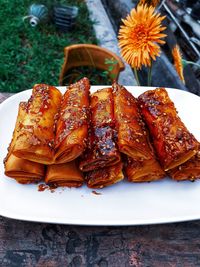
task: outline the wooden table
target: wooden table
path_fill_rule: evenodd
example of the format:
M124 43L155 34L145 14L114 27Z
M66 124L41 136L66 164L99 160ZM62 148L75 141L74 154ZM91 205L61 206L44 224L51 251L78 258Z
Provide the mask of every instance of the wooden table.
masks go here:
M0 217L0 266L5 267L30 267L34 266L41 267L52 267L57 266L62 267L66 266L73 267L87 266L88 267L126 267L130 266L139 267L148 266L169 267L176 266L181 267L200 266L200 221L147 226L111 227L84 227L82 226L47 224L26 222ZM10 95L0 94L0 102Z

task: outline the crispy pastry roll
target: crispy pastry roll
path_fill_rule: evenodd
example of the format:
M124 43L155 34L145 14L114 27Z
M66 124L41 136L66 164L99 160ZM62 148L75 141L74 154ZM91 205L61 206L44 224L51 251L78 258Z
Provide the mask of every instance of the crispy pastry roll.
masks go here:
M75 187L80 187L83 183L84 181L82 172L79 170L75 161L74 161L66 163L49 165L48 164L45 178L45 182L50 185L58 186Z
M152 154L149 145L149 140L147 137L147 133L144 127L144 123L143 122L138 108L137 101L124 87L115 83L113 84L114 94L114 113L116 122L116 126L118 134L117 142L120 152L121 152L135 159L141 160L142 159L148 159L152 158Z
M44 178L45 170L45 166L41 164L18 158L12 154L12 151L19 133L20 133L21 122L22 122L24 117L26 113L26 104L25 102L21 102L19 106L18 114L16 122L12 140L8 149L8 153L7 156L4 161L5 169L5 175L9 177L13 178L18 182L23 184L34 183L38 182L39 181L43 178Z
M199 148L195 156L194 156L186 162L179 166L173 169L172 169L168 172L170 177L171 177L175 180L180 181L185 180L189 180L193 181L199 178L200 178L200 146Z
M122 164L123 163L119 162L118 163L112 166L107 167L94 170L86 173L85 179L89 188L102 188L116 183L124 179L124 176L122 170Z
M88 141L88 147L84 154L80 163L80 169L83 171L89 171L100 168L117 164L120 160L120 154L116 147L114 139L114 129L113 131L114 122L113 103L112 88L107 88L98 91L92 94L90 108L91 106L91 119L89 136Z
M153 140L154 146L156 150L158 158L161 164L165 171L166 171L180 165L190 159L194 155L196 154L198 143L194 136L189 132L184 124L178 116L177 112L173 103L170 99L167 92L164 88L160 88L156 89L147 91L138 97L141 109L144 119L146 123L149 128L151 136Z
M54 154L54 150L53 150L55 134L54 131L54 118L59 108L61 101L62 95L58 89L54 87L43 84L38 84L33 87L32 95L28 102L25 115L21 123L20 127L20 131L15 143L13 150L13 154L18 157L26 159L32 161L45 164L50 164L53 162Z
M9 177L14 178L18 183L25 184L36 183L44 179L45 171L45 166L42 164L34 162L15 157L12 153L7 159L5 163L5 175Z
M132 158L128 157L127 156L127 161L125 165L125 171L128 181L133 182L148 182L158 180L165 177L165 173L161 168L159 164L155 158L153 157L150 159L136 160Z
M58 118L57 124L55 146L56 151L55 154L55 163L63 163L68 162L73 160L82 154L86 147L86 142L88 135L88 125L89 93L90 86L88 78L83 78L78 82L74 84L70 85L63 97L61 108Z

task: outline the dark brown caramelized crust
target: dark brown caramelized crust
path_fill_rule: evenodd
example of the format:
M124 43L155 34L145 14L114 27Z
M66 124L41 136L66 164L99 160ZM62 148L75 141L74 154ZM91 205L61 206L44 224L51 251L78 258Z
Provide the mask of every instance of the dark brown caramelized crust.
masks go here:
M102 188L116 183L124 179L124 176L122 170L122 163L120 162L116 164L115 165L99 169L94 170L86 173L85 177L87 185L90 188Z
M200 146L196 154L190 159L186 162L179 166L175 168L170 170L168 173L171 178L178 181L186 180L190 180L193 181L200 178Z
M156 89L147 91L138 97L142 114L147 125L150 131L154 146L156 150L158 158L165 171L166 171L180 165L188 160L196 154L198 143L194 136L189 132L181 120L178 116L177 112L173 103L169 97L167 91L163 88Z
M112 88L107 88L98 91L91 95L91 119L89 137L88 143L88 147L83 156L80 163L80 169L83 171L90 171L95 169L104 167L114 165L120 161L120 154L116 146L114 138L114 124L113 103Z
M166 175L164 171L163 171L155 157L153 157L150 159L136 160L130 157L128 157L126 162L125 165L125 171L127 178L129 182L148 182L158 180L164 178Z

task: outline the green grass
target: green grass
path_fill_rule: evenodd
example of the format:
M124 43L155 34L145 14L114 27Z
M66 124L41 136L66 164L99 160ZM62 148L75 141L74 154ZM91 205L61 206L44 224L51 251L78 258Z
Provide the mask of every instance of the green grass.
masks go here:
M0 49L0 92L18 92L30 88L36 83L47 83L53 85L58 85L58 79L64 56L63 52L63 48L71 44L80 43L97 43L97 41L92 28L92 23L89 19L88 12L85 4L83 0L60 1L56 1L56 3L61 3L77 5L79 8L79 14L75 28L71 32L65 33L59 32L52 23L44 23L33 28L29 25L28 21L23 22L23 16L26 16L28 12L28 7L34 2L30 0L14 0L10 1L6 0L1 0L0 19L0 38L1 42ZM47 0L43 3L50 8L54 1L52 0Z

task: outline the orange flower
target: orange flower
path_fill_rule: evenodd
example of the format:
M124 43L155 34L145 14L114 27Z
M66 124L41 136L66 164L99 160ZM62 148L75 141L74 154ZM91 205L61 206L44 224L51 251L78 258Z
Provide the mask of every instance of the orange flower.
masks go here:
M155 8L151 6L147 8L147 5L139 5L136 9L132 9L130 14L128 15L126 19L122 19L123 24L120 28L118 37L119 39L119 47L121 48L121 52L122 56L129 65L134 68L139 69L143 66L141 65L150 66L151 64L151 59L155 60L156 56L160 56L160 47L157 43L163 44L166 42L160 39L166 36L166 34L160 33L167 27L162 27L161 23L165 16L161 17L159 13L155 13Z
M183 74L183 69L182 58L179 46L177 45L172 49L172 53L174 61L174 65L177 72L180 78L185 85L185 80Z
M140 0L138 4L139 5L143 5L147 4L147 6L151 6L156 7L159 3L161 1L157 0Z

